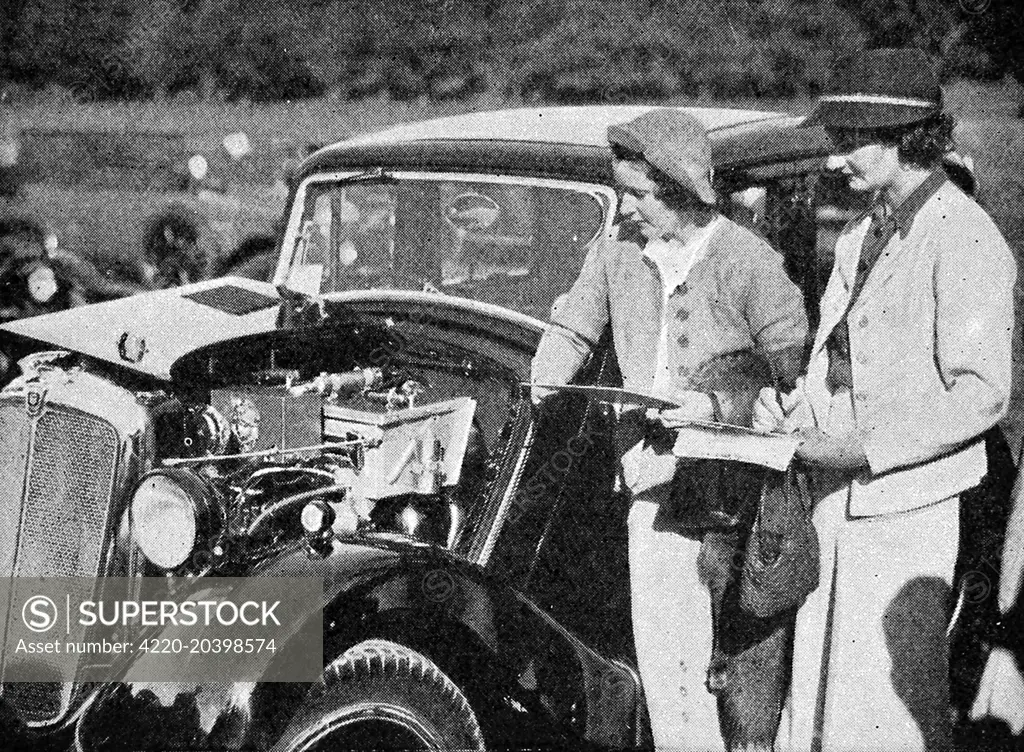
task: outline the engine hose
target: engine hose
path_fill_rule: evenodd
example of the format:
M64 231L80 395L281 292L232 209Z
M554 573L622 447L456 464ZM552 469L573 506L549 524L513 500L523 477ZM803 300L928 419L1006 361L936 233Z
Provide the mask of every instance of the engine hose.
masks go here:
M333 482L335 478L334 474L326 470L310 467L273 467L269 468L263 468L252 473L245 483L237 493L237 497L241 499L260 481L269 476L284 474L313 475L313 476L325 478Z

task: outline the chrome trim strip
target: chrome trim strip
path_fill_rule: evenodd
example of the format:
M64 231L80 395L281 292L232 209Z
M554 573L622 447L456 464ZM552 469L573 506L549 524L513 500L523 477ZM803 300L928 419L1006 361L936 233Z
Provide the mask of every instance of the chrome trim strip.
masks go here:
M512 474L506 487L503 496L491 527L481 549L477 562L481 567L486 567L502 529L504 521L518 488L532 444L535 427L534 421L530 418L530 423Z

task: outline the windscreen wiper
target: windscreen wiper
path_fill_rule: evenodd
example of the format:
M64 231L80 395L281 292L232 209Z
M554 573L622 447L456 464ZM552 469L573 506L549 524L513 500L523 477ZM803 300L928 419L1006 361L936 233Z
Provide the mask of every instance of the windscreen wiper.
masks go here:
M376 181L379 182L389 182L398 180L392 174L387 172L381 167L374 167L369 170L339 180L339 184L344 185L355 183Z

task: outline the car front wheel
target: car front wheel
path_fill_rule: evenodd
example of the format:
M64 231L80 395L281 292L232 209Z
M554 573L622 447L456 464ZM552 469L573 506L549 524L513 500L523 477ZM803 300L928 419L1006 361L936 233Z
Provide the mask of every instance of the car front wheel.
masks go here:
M284 752L333 752L344 750L484 750L484 741L478 721L465 696L446 674L428 658L397 643L376 639L362 642L349 649L326 669L323 686L315 686L275 748Z

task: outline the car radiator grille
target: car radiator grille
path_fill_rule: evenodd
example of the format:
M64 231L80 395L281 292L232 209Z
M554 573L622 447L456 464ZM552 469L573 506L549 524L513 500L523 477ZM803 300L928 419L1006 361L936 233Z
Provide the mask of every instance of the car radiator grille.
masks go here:
M17 578L38 577L95 577L100 575L118 457L118 439L114 427L97 417L52 404L33 422L21 401L0 404L0 576ZM4 684L3 697L24 722L42 723L58 718L66 709L73 687L55 682ZM5 636L12 619L20 619L20 609L5 605ZM42 658L31 670L39 676L55 676ZM11 591L18 603L30 594L13 581ZM71 593L72 598L90 597L91 592ZM72 631L68 639L82 639Z

